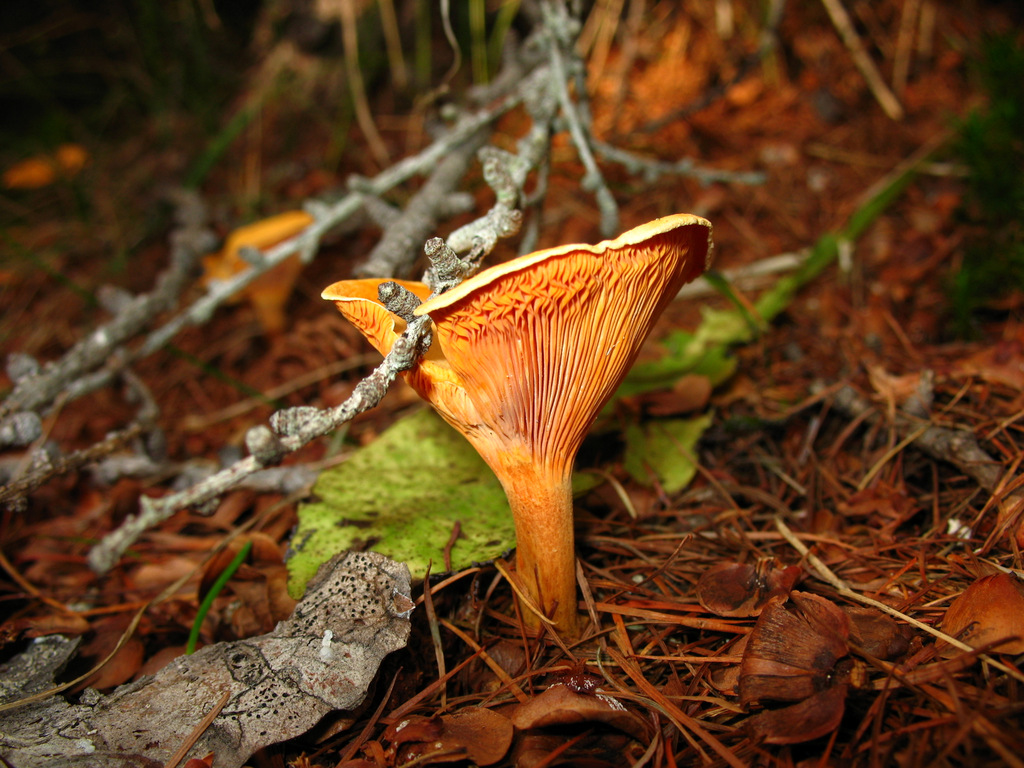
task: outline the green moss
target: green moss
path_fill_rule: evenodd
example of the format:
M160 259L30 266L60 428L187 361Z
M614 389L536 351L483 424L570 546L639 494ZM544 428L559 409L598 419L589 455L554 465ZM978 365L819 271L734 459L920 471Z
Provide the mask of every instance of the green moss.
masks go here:
M1012 38L990 38L984 43L977 65L977 75L988 100L987 106L972 111L960 126L955 150L968 169L968 186L960 213L971 231L965 246L962 267L950 278L949 291L953 315L954 332L961 337L976 335L980 318L994 307L995 301L1012 291L1024 289L1024 125L1024 48Z

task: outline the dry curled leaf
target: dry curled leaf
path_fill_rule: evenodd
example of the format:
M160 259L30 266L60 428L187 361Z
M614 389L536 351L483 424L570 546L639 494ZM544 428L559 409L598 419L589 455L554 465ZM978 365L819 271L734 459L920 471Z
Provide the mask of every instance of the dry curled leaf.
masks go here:
M511 745L514 733L511 721L502 714L483 707L469 707L449 715L407 718L389 727L382 738L398 747L399 763L435 764L468 760L479 766L492 765L503 758Z
M848 654L849 619L840 608L826 599L809 593L793 592L788 602L774 597L763 610L752 632L741 663L739 689L741 702L746 705L768 702L798 702L792 705L759 713L747 720L748 727L768 742L782 744L806 741L829 733L838 723L844 711L849 672L845 658Z
M619 701L610 696L596 692L585 694L576 692L566 685L559 682L528 701L517 706L511 716L512 723L521 730L586 723L602 723L642 740L648 731L643 721L624 707Z
M699 374L688 374L681 377L670 390L647 393L637 396L636 401L647 415L658 417L672 416L699 411L705 408L710 399L712 388L712 383L709 377Z
M413 742L431 741L437 739L441 732L440 717L416 716L405 718L388 726L382 735L382 740L394 745L398 745Z
M491 663L496 664L510 677L514 677L520 674L527 668L528 660L522 644L503 639L488 648L488 653ZM469 665L464 676L465 682L472 691L483 693L493 693L505 685L491 667L480 660Z
M782 567L777 560L766 558L753 563L729 563L713 566L702 574L696 588L697 599L705 609L719 616L732 617L758 616L771 597L788 595L801 575L801 569L797 566Z
M897 658L905 654L909 648L911 636L908 628L898 623L890 617L873 608L858 606L848 606L843 608L850 621L850 643L862 652L879 659L888 660Z
M1024 653L1024 584L1014 575L1007 573L999 573L979 578L950 604L942 623L942 631L974 647L989 647L997 653L1014 654ZM944 644L943 654L949 656L957 654L961 651Z
M849 620L839 608L824 598L808 593L793 592L789 602L775 597L765 608L752 631L741 665L740 698L744 704L766 701L796 701L809 697L828 686L838 660L848 654Z
M838 725L844 713L847 687L844 683L826 689L798 703L779 709L761 711L748 719L745 724L754 734L763 738L767 744L789 744L800 743L820 737L832 732Z
M862 521L879 541L892 541L897 538L899 529L920 512L920 507L904 488L884 483L881 483L853 494L845 501L837 504L837 511L848 521Z
M740 676L740 665L736 664L720 665L713 669L708 677L708 681L716 690L727 695L737 696ZM728 650L729 655L742 657L749 642L749 635L742 635L736 639Z

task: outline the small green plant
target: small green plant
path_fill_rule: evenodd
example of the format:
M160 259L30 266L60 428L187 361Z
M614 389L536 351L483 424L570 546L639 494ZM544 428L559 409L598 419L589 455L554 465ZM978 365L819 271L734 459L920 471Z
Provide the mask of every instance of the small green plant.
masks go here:
M962 266L951 279L949 289L955 334L961 338L977 334L977 322L983 311L992 308L993 302L1011 291L1024 289L1024 129L1024 48L1013 38L999 37L985 41L977 67L981 85L989 99L986 106L972 111L961 124L955 150L968 168L968 186L960 212L972 231L966 243Z

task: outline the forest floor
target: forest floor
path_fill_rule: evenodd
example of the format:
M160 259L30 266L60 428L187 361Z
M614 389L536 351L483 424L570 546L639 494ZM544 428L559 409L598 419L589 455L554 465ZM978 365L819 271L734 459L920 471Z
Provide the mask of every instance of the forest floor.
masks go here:
M737 369L714 389L638 395L615 405L618 428L707 411L713 417L696 448L698 472L686 489L670 493L625 471L618 437L582 454L611 481L577 499L577 548L586 580L587 640L571 648L523 633L508 585L491 566L475 566L434 585L427 607L414 612L411 645L388 658L363 709L328 717L313 734L264 749L249 761L253 766L396 766L453 760L497 737L468 721L456 740L449 718L474 709L522 706L559 681L583 696L597 686L623 703L622 713L594 712L584 702L554 703L509 737L496 765L1024 765L1023 590L1019 581L1024 525L1018 438L1024 413L1024 293L1021 220L997 221L998 195L1021 195L1019 179L994 193L983 174L1020 173L1020 133L1005 154L962 126L991 115L1001 96L985 89L984 62L994 48L1020 64L1023 38L1014 4L887 0L847 5L883 85L872 87L822 4L787 5L773 54L756 57L758 20L738 2L732 20L669 3L640 3L644 16L621 16L615 36L594 35L587 59L595 135L650 157L767 174L763 184L711 183L669 173L649 183L613 164L604 166L625 229L672 212L694 211L714 224L715 269L732 273L779 254L799 254L844 227L876 189L907 161L927 154L900 195L752 341L732 347ZM83 683L103 691L153 672L181 654L197 613L198 598L244 541L255 543L248 560L223 589L201 627L203 645L266 633L292 609L284 563L299 497L248 490L228 492L211 515L184 510L141 537L115 570L99 577L87 565L88 550L137 509L140 495L163 496L186 464L223 462L241 453L245 431L281 406L339 404L376 362L361 337L319 294L324 287L351 274L380 234L373 226L328 238L287 295L283 328L270 329L251 301L224 307L133 367L158 406L168 474L103 480L87 470L57 476L0 516L0 653L8 660L31 638L58 632L84 639L67 677L84 673L122 643L112 660ZM210 144L188 112L163 111L132 128L88 132L86 165L76 175L33 190L3 190L0 351L54 360L108 316L93 297L103 284L147 292L167 262L169 219L161 195L184 179ZM292 89L268 94L204 175L199 191L219 232L333 193L354 173L370 176L383 168L353 116L320 100L334 85L323 62L309 56ZM556 137L539 246L600 240L598 207L579 184L584 170L566 137ZM93 445L132 420L139 406L109 386L55 407L44 419L45 438L65 452ZM315 441L285 462L334 464L422 404L401 384L333 441ZM392 162L428 144L427 114L382 75L368 104ZM641 359L657 359L667 333L698 326L704 310L731 306L708 287L670 306ZM236 113L268 77L266 63L243 70L226 109ZM509 146L526 124L517 111L503 118L493 139ZM733 286L747 308L778 274ZM492 203L475 169L469 182L480 212ZM133 621L139 608L190 573L184 585ZM959 651L927 630L956 634L977 650ZM421 725L420 736L397 737L398 716ZM503 673L474 662L482 645ZM15 468L27 454L10 448L0 458ZM339 361L359 356L360 366L338 373ZM508 258L516 246L502 244L491 259ZM438 656L453 674L439 685ZM6 168L21 159L8 149L0 158ZM758 688L772 676L775 695Z

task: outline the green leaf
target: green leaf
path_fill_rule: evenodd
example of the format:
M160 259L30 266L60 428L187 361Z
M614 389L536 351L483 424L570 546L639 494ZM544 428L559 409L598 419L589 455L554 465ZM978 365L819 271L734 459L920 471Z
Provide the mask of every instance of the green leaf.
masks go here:
M736 359L732 357L725 345L714 346L705 343L694 335L683 331L675 331L662 342L665 352L662 358L635 364L615 394L613 399L631 396L654 390L669 389L685 374L696 374L706 376L714 387L731 377L736 367ZM713 321L704 325L715 326Z
M444 569L444 549L457 522L461 528L460 537L451 549L452 567L457 570L498 556L515 546L514 528L506 497L498 480L468 442L428 408L394 424L369 445L356 452L348 461L322 473L313 491L317 501L299 506L299 521L288 562L290 594L298 598L319 566L340 550L368 548L408 564L414 578L423 578L431 561L434 574Z
M631 476L641 484L650 486L655 478L666 493L673 494L683 490L691 481L696 473L695 452L697 442L714 420L711 412L693 418L657 420L642 424L633 424L626 428L626 447L623 466Z

